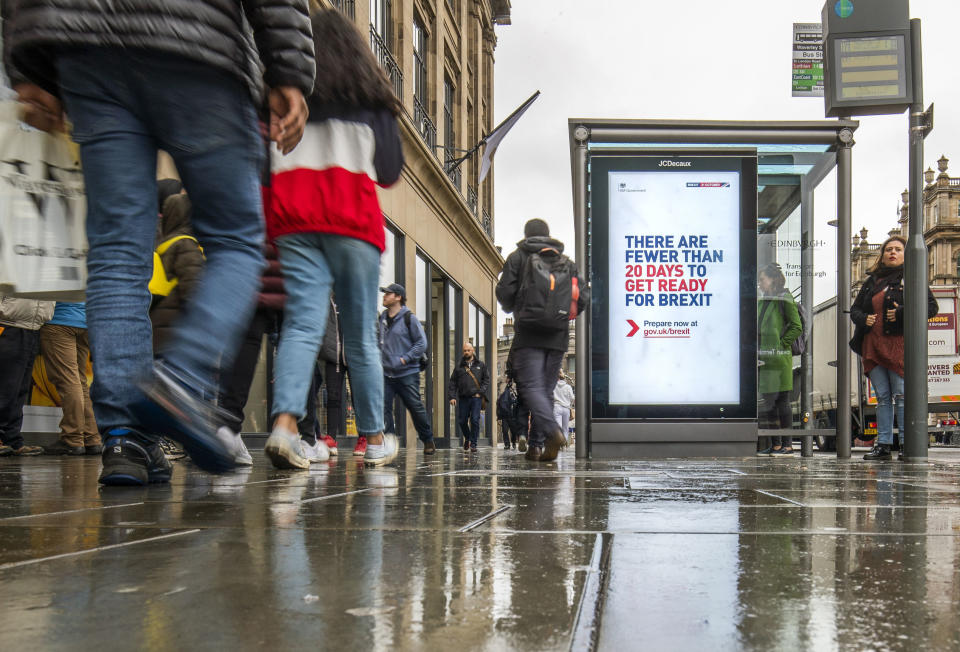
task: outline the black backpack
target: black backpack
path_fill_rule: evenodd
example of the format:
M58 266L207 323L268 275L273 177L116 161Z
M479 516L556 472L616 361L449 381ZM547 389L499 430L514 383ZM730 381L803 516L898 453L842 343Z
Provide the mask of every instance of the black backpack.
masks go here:
M519 409L519 404L518 397L512 382L508 382L502 391L497 401L497 419L512 419L516 417Z
M419 368L420 372L426 371L429 366L429 359L426 350L421 356L419 360ZM407 311L404 315L404 319L406 327L411 338L413 338L413 334L411 328L411 312ZM428 346L429 348L429 340L427 340Z
M521 268L520 281L514 309L514 318L517 325L548 330L558 330L567 328L568 321L576 316L576 303L579 293L575 264L567 257L552 247L545 247L537 252L529 253Z

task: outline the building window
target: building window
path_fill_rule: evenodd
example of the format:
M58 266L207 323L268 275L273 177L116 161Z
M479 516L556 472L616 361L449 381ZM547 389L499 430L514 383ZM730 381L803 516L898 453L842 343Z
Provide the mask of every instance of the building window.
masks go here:
M392 31L390 27L392 19L392 4L391 0L370 0L370 20L371 26L376 32L388 49L392 50Z
M444 82L444 105L443 110L444 114L445 164L447 166L458 158L456 147L457 139L456 140L455 121L456 110L455 101L455 88L453 84L449 79L445 77ZM458 190L461 188L461 172L459 167L449 172L448 175Z
M413 68L414 108L414 121L421 136L432 153L436 156L436 127L429 115L428 105L427 42L427 33L420 19L415 17L413 23L413 34L414 64Z
M393 43L392 26L392 5L391 0L370 0L370 44L375 57L386 74L398 99L403 100L403 74L401 69L392 54Z

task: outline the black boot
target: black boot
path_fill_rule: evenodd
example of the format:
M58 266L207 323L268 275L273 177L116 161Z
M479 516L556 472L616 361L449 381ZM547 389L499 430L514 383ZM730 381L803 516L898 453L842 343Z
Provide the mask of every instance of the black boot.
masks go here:
M869 461L880 461L893 459L890 450L890 445L877 443L870 452L864 455L863 459Z

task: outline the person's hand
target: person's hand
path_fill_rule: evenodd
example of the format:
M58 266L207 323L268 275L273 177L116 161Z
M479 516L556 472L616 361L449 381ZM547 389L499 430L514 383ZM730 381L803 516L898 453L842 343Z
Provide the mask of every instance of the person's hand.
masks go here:
M865 322L868 327L872 327L875 323L877 318L877 314L868 314Z
M268 98L270 111L270 139L278 145L282 153L286 154L293 150L301 140L309 112L307 106L306 101L300 89L290 86L281 86L270 90Z
M886 320L889 322L896 322L896 311L899 306L896 302L893 302L895 308L886 310Z
M455 405L457 401L456 399L450 399L449 403L451 404L449 405Z
M23 106L22 120L32 126L43 131L49 132L56 131L65 132L66 130L61 102L56 97L34 84L30 83L16 84L14 88L18 95L18 100Z

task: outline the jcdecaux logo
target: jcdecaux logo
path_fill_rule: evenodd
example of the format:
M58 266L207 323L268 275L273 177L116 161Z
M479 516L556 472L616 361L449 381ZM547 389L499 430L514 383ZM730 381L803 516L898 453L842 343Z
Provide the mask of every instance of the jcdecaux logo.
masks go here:
M848 18L854 13L854 5L853 0L837 0L835 7L836 14L841 18Z

